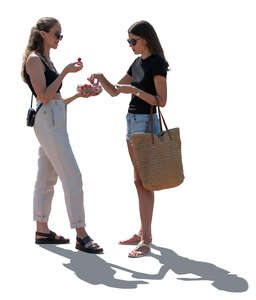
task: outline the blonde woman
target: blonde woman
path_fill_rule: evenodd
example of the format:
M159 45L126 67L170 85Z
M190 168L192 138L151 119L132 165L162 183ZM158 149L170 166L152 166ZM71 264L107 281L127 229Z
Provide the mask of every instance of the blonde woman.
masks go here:
M22 75L23 79L28 85L37 100L37 105L42 104L35 117L34 130L37 138L40 143L37 178L34 191L34 221L36 221L37 227L35 239L36 244L62 244L69 243L69 239L57 235L48 228L48 222L55 185L58 177L60 178L64 190L65 200L67 210L71 228L75 228L77 233L76 244L76 248L82 251L92 253L102 253L103 249L91 239L85 229L85 218L83 202L83 196L82 179L80 171L70 145L66 124L66 106L79 97L89 97L96 94L81 92L67 99L63 99L61 93L62 81L68 74L80 71L83 67L82 63L72 63L67 65L60 74L56 70L50 58L50 49L57 49L59 43L62 39L61 25L57 19L45 17L40 19L34 27L32 27L31 32L24 56L22 68Z

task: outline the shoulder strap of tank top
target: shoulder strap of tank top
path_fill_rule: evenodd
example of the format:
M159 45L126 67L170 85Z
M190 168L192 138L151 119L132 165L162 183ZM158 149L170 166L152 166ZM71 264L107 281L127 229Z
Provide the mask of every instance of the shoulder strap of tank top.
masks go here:
M42 62L45 66L47 68L51 71L57 73L57 72L53 64L51 65L53 65L53 69L51 68L50 67L46 61L45 58L38 54L39 57Z
M50 69L48 65L43 57L39 56L39 57L41 61L44 65L46 67L49 69Z

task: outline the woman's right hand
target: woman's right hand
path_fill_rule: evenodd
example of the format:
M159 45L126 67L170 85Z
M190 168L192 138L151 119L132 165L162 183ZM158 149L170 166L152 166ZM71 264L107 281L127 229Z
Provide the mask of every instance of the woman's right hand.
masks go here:
M93 73L95 74L90 74L92 75L88 78L87 79L93 84L95 79L97 79L100 83L103 77L103 74L101 73Z
M82 70L83 66L83 63L81 62L76 62L69 64L65 67L63 71L65 74L70 73L74 73L79 71Z

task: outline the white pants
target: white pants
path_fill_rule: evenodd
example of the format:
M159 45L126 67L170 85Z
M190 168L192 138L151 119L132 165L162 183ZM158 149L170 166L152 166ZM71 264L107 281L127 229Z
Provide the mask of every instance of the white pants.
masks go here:
M85 219L83 201L82 179L81 174L71 148L68 136L66 124L66 105L63 100L52 100L47 104L43 104L36 115L34 127L35 133L40 144L39 152L38 169L37 179L35 184L34 197L34 210L33 217L35 221L47 222L50 214L52 200L54 192L54 185L56 184L58 176L61 180L64 192L66 206L71 228L81 227L85 226Z

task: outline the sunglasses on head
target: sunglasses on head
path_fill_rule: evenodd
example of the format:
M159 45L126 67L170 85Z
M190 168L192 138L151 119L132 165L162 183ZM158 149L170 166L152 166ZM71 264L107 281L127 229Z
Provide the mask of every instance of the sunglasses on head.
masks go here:
M136 39L127 39L127 42L131 45L135 46L137 42L139 39L140 38Z
M55 33L55 37L59 40L62 40L63 37L64 36L59 33Z

